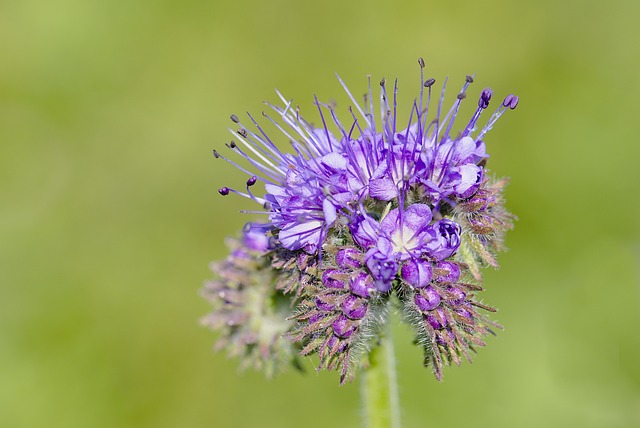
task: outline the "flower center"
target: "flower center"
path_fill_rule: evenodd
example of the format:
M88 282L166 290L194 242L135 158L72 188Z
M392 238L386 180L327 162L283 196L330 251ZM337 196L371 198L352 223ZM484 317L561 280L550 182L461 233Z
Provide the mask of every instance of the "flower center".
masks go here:
M398 229L391 235L391 239L392 247L394 253L407 253L413 250L418 246L418 242L413 231L406 227L401 227L403 228Z

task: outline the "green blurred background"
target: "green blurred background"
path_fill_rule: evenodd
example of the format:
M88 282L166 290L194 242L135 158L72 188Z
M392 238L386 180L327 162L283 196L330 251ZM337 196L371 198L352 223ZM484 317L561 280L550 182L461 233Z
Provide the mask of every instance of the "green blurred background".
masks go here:
M337 373L287 373L269 382L256 372L237 373L237 363L211 351L215 336L197 323L210 308L198 295L210 260L225 257L223 239L252 218L236 213L251 204L237 197L220 198L215 189L223 185L241 187L244 175L210 155L228 140L229 113L262 112L264 99L276 102L275 87L294 98L313 121L312 96L337 100L344 114L349 103L332 73L339 72L357 95L366 91L365 75L400 79L400 101L406 113L419 85L417 57L425 57L429 76L450 78L451 97L468 73L477 73L469 97L474 99L483 87L492 86L498 98L514 91L522 98L518 109L505 115L487 140L492 171L512 178L507 204L521 219L506 241L511 251L501 256L502 270L487 273L485 301L501 309L496 318L507 327L470 364L446 369L444 382L438 385L403 325L396 325L399 376L404 426L581 427L640 427L640 309L639 144L637 140L640 54L637 1L554 1L414 2L158 1L22 0L0 2L0 427L356 427L360 424L358 384L338 387Z

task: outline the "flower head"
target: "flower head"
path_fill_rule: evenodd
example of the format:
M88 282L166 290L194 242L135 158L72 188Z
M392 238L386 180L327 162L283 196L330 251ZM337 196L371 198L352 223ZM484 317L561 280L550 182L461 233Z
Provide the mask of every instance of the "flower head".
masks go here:
M350 378L367 355L396 301L406 320L414 327L418 342L425 349L425 362L432 365L439 379L443 364L458 362L461 355L469 358L469 351L484 343L481 338L496 326L476 309L493 310L475 300L474 293L482 288L472 280L480 281L479 269L485 265L496 266L495 251L501 249L504 232L512 226L513 216L505 210L501 193L504 183L487 177L485 136L504 112L517 106L518 98L509 94L481 128L477 125L493 96L491 89L481 90L474 115L454 133L454 125L473 78L468 75L447 114L443 110L445 95L444 84L435 107L432 102L435 79L424 79L422 59L419 94L403 127L396 114L398 87L395 82L391 95L384 78L380 83L381 121L375 121L371 81L364 106L359 105L342 80L338 79L354 104L345 123L339 119L334 108L315 100L321 125L312 125L278 92L284 107L269 105L276 119L263 112L265 119L276 126L281 136L267 135L252 115L247 116L252 126L246 126L232 114L234 140L226 146L251 165L248 170L214 150L215 157L225 159L249 175L244 191L223 187L218 190L222 196L234 193L259 203L269 222L249 224L244 230L243 246L271 264L270 288L290 297L292 309L287 318L296 322L277 331L290 339L303 355L318 354L321 368L340 369L342 381ZM292 149L283 152L275 141L289 141ZM264 191L256 192L256 183L262 183ZM331 133L329 122L339 131Z

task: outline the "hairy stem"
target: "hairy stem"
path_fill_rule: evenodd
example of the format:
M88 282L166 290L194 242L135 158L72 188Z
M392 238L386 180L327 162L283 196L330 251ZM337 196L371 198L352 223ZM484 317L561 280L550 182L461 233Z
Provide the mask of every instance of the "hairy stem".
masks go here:
M400 414L397 385L393 340L390 326L388 326L381 340L380 345L370 352L370 366L364 370L361 386L361 392L363 403L364 428L400 428Z

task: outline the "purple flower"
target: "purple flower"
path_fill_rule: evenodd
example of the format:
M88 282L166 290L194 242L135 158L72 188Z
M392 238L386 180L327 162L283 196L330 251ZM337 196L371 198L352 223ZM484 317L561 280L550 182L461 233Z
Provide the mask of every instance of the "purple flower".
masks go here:
M234 193L252 200L263 208L247 212L266 216L266 221L246 224L240 245L232 249L231 261L212 290L223 289L225 295L211 296L217 306L237 305L238 311L224 315L234 323L242 324L246 311L255 310L241 300L253 292L244 282L268 278L263 287L277 291L290 304L282 306L296 326L283 334L294 342L302 355L318 354L321 368L341 370L341 382L351 378L364 353L374 347L377 333L386 321L391 303L399 300L425 351L425 359L440 379L443 364L458 361L484 342L479 338L493 331L488 326L496 326L475 309L493 309L472 299L481 287L468 278L479 280L479 269L486 265L498 266L493 254L501 248L501 240L513 217L505 210L501 193L504 183L492 181L485 169L487 157L484 137L504 112L517 106L519 98L508 95L482 127L477 126L493 95L491 89L482 89L471 117L456 127L462 103L474 78L468 75L449 110L443 109L445 92L433 93L435 79L424 77L424 61L420 60L420 91L405 122L396 116L398 85L388 88L385 79L380 81L381 119L375 120L371 81L364 106L360 104L338 77L352 103L347 116L341 118L333 107L314 99L319 116L316 127L302 117L296 105L277 93L284 106L268 105L275 117L262 114L278 131L269 136L255 118L249 114L250 127L243 125L238 117L232 114L234 140L226 145L241 161L213 153L249 175L243 190L221 187L218 192L224 196ZM289 142L289 151L279 149Z

